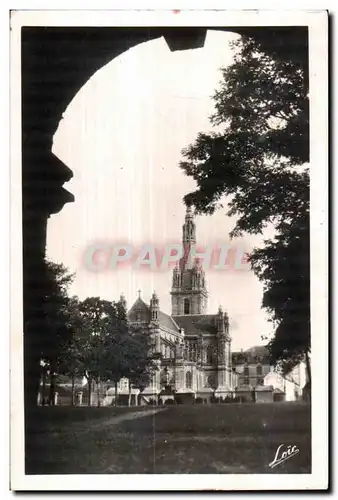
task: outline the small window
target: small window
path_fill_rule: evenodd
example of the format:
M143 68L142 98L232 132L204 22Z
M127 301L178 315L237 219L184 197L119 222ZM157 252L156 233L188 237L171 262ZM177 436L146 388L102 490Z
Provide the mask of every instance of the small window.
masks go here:
M189 370L186 374L186 388L187 388L191 389L192 387L192 375L190 371Z
M258 380L257 378L257 385L264 385L264 379L263 378L259 378Z
M257 376L261 376L262 374L262 365L261 367L260 365L256 367L256 372Z
M250 367L246 366L244 368L244 375L245 377L249 377L249 368Z
M249 379L250 378L246 377L244 379L244 385L249 385Z
M185 298L187 299L184 299L184 314L190 314L190 303L189 299Z
M211 345L209 345L207 349L207 364L213 364L213 349Z

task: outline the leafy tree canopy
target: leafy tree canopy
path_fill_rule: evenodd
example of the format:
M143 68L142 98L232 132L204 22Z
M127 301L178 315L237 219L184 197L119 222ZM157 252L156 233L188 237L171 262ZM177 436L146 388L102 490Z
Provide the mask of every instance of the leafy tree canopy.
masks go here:
M69 323L70 310L68 308L69 303L68 292L68 288L72 282L74 277L63 264L54 263L50 261L46 261L47 278L45 281L44 299L42 305L43 324L41 330L42 333L39 345L41 358L51 364L56 364L64 344L71 340L72 335Z
M210 119L215 129L211 134L199 133L193 144L183 150L183 159L180 166L187 175L193 177L196 182L196 190L185 196L185 204L194 205L198 213L211 213L222 206L222 197L227 196L228 214L238 218L231 236L239 236L245 233L262 233L267 224L274 224L275 237L266 241L263 248L254 250L250 257L252 267L264 286L263 306L268 310L277 326L274 339L268 344L274 361L282 361L287 371L291 367L290 359L298 358L310 350L309 317L309 175L308 171L309 151L309 108L306 66L298 64L297 59L274 58L272 54L265 52L256 40L244 36L233 44L234 56L233 63L222 71L222 80L214 95L215 110Z

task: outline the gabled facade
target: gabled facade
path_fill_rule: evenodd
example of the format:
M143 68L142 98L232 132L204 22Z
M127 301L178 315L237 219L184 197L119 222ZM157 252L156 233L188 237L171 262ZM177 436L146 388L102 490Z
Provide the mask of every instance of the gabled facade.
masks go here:
M220 308L216 314L207 314L207 305L208 295L204 271L198 260L194 258L196 241L196 228L194 219L191 209L187 208L184 224L182 230L182 239L184 254L173 271L171 293L172 312L170 316L161 311L158 297L155 292L151 297L150 304L145 304L140 295L128 312L128 319L131 324L141 325L148 330L153 339L153 347L154 353L159 354L158 369L154 376L151 385L143 391L144 398L149 399L171 389L178 393L192 393L196 396L208 401L212 395L226 397L234 388L232 373L231 342L229 331L229 322L228 315Z

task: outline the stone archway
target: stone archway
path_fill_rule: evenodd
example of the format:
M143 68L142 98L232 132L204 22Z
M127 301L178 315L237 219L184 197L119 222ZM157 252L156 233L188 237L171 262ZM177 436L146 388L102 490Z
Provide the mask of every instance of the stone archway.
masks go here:
M159 27L109 28L89 27L81 28L23 27L21 31L22 41L22 184L23 206L23 279L24 301L24 378L25 404L30 407L35 406L39 373L38 345L42 322L40 306L44 292L45 254L47 218L52 214L58 213L67 202L75 201L72 195L62 187L73 175L69 168L51 153L53 137L63 113L77 92L96 71L122 53L135 45L164 36L170 50L184 50L202 47L208 28L183 28ZM276 57L296 59L300 65L307 65L307 27L296 28L288 27L241 28L228 26L209 28L221 31L230 31L254 37L261 44L262 48Z

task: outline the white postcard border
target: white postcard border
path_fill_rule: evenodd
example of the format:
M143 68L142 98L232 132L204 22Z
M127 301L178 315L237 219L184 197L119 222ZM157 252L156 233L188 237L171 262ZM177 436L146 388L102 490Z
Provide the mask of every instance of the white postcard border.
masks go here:
M15 490L77 490L99 491L108 490L257 490L297 490L326 488L328 478L328 277L327 273L328 257L328 52L327 12L323 11L182 11L177 16L171 11L92 11L17 11L12 13L11 28L11 189L11 385L11 487ZM311 308L312 342L312 473L289 475L282 474L260 475L249 474L205 475L75 475L32 476L24 474L23 415L22 282L22 255L21 168L21 144L20 29L22 25L45 26L155 26L260 26L309 25L310 99L311 204Z

